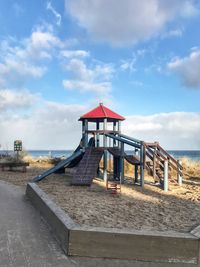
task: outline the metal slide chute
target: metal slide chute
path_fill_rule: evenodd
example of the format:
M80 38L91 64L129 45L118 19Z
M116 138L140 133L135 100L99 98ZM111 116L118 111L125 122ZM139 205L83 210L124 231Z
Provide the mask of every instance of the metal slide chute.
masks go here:
M82 146L83 138L82 138L79 145L75 150L71 156L66 159L61 161L55 166L46 171L39 175L33 178L32 182L38 182L45 178L46 177L53 173L55 173L63 168L72 168L79 164L85 152L81 149L83 148ZM95 138L91 137L88 143L88 147L94 147L94 139Z
M39 175L34 178L33 178L32 182L38 182L40 181L51 174L54 173L60 169L64 167L68 167L72 161L84 154L85 153L81 150L77 150L79 151L74 152L71 156L64 160L63 160L60 162L55 166L50 169Z

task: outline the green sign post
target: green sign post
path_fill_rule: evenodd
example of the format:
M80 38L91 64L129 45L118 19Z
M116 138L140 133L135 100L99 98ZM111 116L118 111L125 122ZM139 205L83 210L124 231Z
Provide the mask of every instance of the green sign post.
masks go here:
M19 151L22 151L22 141L20 140L15 140L14 143L14 151L17 152L17 162L19 158Z

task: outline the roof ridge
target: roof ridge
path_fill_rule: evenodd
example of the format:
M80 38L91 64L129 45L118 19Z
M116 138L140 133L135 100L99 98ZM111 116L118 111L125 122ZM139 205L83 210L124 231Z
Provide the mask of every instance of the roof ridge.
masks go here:
M102 109L105 116L105 117L109 117L108 116L106 112L105 108L103 104L101 104Z

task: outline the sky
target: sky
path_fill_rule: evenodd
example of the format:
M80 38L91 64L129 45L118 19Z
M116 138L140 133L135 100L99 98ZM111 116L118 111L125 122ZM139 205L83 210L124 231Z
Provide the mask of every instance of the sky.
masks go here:
M76 147L81 137L81 124L78 120L80 116L97 106L101 101L107 107L127 118L122 124L122 131L126 134L144 141L159 141L162 146L167 149L200 149L200 0L59 0L36 0L32 1L22 0L1 0L0 6L0 149L13 149L13 142L17 139L22 140L25 149L72 149Z

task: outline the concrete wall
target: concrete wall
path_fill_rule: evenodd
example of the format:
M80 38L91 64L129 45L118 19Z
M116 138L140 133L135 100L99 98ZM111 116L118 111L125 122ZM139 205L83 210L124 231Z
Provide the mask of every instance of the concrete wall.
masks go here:
M67 255L76 256L84 256L122 259L126 259L154 263L152 266L161 266L160 263L166 263L163 266L185 266L197 266L200 262L200 226L196 228L190 233L167 232L149 231L134 231L94 227L82 227L74 223L72 219L51 201L49 197L34 183L29 183L27 187L26 193L28 197L44 217L51 227L63 249ZM143 266L149 266L151 265L140 265Z
M193 263L197 264L198 260L199 243L197 238L189 234L164 234L156 232L151 232L150 234L138 231L132 231L126 232L111 229L110 231L102 228L98 229L92 228L86 229L81 228L73 229L70 232L69 255L74 255L98 257L107 257L125 259L130 259L154 262L175 262Z
M51 228L62 248L65 252L67 255L68 253L69 235L69 229L73 229L76 225L72 219L52 201L44 191L40 189L37 185L33 183L29 183L27 186L26 191L26 195L33 204L39 211L45 219Z

